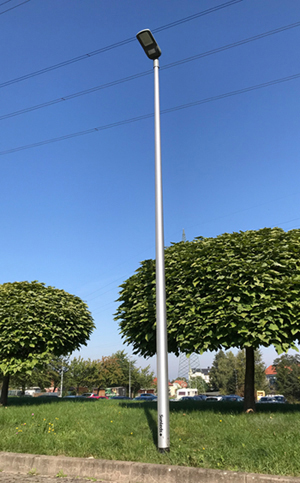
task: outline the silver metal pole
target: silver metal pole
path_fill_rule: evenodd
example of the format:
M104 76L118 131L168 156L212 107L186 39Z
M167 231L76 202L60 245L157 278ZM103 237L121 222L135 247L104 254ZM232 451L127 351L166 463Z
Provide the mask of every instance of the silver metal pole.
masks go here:
M168 362L167 339L166 305L165 284L164 240L163 215L162 175L161 162L161 148L160 125L159 75L159 59L153 60L154 74L155 134L155 194L156 216L156 325L157 373L157 380L158 400L157 404L158 414L158 448L160 452L165 452L170 450L169 422L169 405L168 382Z
M60 392L60 396L62 399L63 389L63 366L62 364L61 373L61 379Z
M131 399L131 356L129 356L129 396Z

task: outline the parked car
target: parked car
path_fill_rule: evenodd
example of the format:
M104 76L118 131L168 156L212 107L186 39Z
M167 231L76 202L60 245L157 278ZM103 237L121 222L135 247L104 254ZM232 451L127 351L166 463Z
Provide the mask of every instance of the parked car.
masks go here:
M113 396L108 399L116 399L121 400L119 399L123 400L125 399L126 400L131 400L131 398L127 396Z
M146 394L141 394L141 395L134 398L134 400L147 401L156 401L158 397L153 394L145 393Z
M261 397L257 402L257 403L262 404L271 403L275 403L277 402L274 397L266 396L265 397Z
M179 401L194 401L194 396L184 396L180 398Z
M221 400L225 402L243 402L244 399L242 397L235 395L225 395L227 396L223 396Z
M274 398L277 403L279 403L283 404L287 403L287 401L284 396L280 395L275 395Z
M77 400L80 399L78 400L82 399L80 400L86 400L86 397L82 396L72 395L67 395L69 396L64 396L63 399Z
M40 387L31 387L25 390L25 396L33 396L37 394L42 392Z
M222 400L222 396L206 396L208 397L204 400L207 402L218 402Z
M193 396L193 399L197 401L201 401L199 400L205 401L207 398L207 396L203 394L199 394L201 395L197 395Z
M82 394L83 397L91 399L108 399L108 396L101 396L94 393L86 393Z
M18 397L22 396L22 392L21 390L13 389L12 390L8 390L8 396Z

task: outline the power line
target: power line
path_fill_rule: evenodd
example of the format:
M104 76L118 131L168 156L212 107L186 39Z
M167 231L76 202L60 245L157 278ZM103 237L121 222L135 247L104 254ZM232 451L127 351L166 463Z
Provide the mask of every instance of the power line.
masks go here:
M206 15L239 3L244 0L232 0L222 4L221 4L203 11L189 16L185 18L179 20L168 24L164 26L153 29L152 32L155 33L171 28L176 26L190 21Z
M294 75L281 78L260 84L259 84L242 89L237 90L226 93L220 95L214 96L200 100L174 107L174 108L165 109L162 113L164 114L169 113L202 104L222 99L228 97L241 94L266 87L289 81L296 79L300 77L300 73Z
M136 41L136 37L131 37L121 41L76 57L33 72L28 74L23 75L0 84L0 88L2 88L25 80L48 72L80 61L96 55L101 54L108 51L125 45L134 41ZM190 16L154 29L151 31L154 33L162 31L190 21L203 16L217 11L224 8L229 7L235 4L244 1L242 0L231 0L225 3L224 3ZM26 0L25 3L31 0Z
M92 128L88 130L78 132L58 137L28 145L23 146L9 150L0 152L0 155L8 154L19 151L48 144L76 137L93 133L97 131L100 131L123 125L142 120L153 117L155 115L152 113L128 119L105 125L98 127Z
M3 2L0 4L0 6L1 6L10 2L11 1L13 0L7 0Z
M0 121L3 120L47 107L98 91L134 80L138 78L152 74L152 70L149 70L139 73L107 83L68 95L63 96L52 100L9 113L0 116ZM300 21L295 23L291 24L269 31L223 46L184 59L162 66L160 70L165 70L171 68L193 61L200 59L204 57L225 51L245 44L254 41L300 26Z
M66 101L101 90L120 84L142 77L147 75L152 74L152 70L148 70L150 71L145 71L141 73L136 74L117 80L88 89L69 95L64 96L50 101L16 111L0 116L0 120L2 120L24 114L29 112L60 103Z
M202 58L211 55L228 50L232 48L246 44L256 40L259 40L266 37L300 26L300 21L295 23L291 24L272 30L250 37L236 42L207 51L172 63L162 67L160 70L166 69Z
M15 6L11 7L8 9L1 12L0 11L0 15L1 15L10 11L23 5L24 4L29 2L31 0L26 0L21 3ZM9 0L8 1L1 4L2 5L6 3L8 3Z
M41 146L89 134L99 131L101 131L128 124L154 117L153 113L147 114L123 120L78 132L30 144L21 146L7 150L0 151L0 155L10 154L16 152ZM256 90L296 79L300 77L300 73L298 73L293 75L277 79L238 90L232 91L185 104L162 110L160 114L165 114L207 103L233 96Z

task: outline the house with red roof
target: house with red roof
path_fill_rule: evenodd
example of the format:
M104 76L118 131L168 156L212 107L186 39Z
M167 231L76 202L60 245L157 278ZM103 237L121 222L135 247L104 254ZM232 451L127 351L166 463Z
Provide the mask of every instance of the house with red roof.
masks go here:
M272 386L276 383L276 379L277 373L275 367L272 365L269 365L265 371L266 377L268 382L270 386Z

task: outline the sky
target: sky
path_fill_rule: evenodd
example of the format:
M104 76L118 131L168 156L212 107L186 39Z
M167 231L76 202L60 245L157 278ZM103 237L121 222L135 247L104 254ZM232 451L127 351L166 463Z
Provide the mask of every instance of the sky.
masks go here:
M73 355L97 359L123 349L131 355L131 347L124 346L114 317L120 284L133 274L143 260L155 257L155 231L153 81L152 64L135 38L136 33L145 28L151 29L162 51L160 67L161 126L165 246L181 241L184 229L187 241L199 236L214 237L220 234L278 226L287 231L299 227L300 217L299 159L300 143L299 92L300 78L300 3L293 0L189 0L115 1L89 0L0 0L0 41L1 45L0 100L0 201L1 239L0 283L37 280L79 296L87 303L97 327L87 345ZM178 359L169 355L169 378L178 376ZM276 355L273 347L262 351L266 365L271 365ZM200 356L201 368L212 364L214 352ZM135 358L140 366L150 365L155 372L155 359Z

